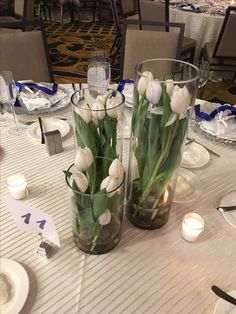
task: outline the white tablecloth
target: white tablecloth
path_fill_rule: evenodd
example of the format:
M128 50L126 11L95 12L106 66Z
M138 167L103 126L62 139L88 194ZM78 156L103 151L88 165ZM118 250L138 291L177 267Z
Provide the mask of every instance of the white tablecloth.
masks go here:
M220 154L220 159L212 155L208 165L194 171L202 182L202 196L190 203L173 204L169 221L161 230L145 231L134 227L124 218L122 237L120 244L113 250L107 254L99 256L92 256L82 253L75 247L72 237L68 197L63 172L73 161L75 153L72 131L63 142L64 152L49 157L43 144L28 137L26 132L19 136L9 135L7 129L1 128L0 156L1 162L1 195L10 197L5 183L8 176L20 172L26 176L29 186L30 193L24 202L40 209L53 216L61 241L61 248L54 251L54 255L48 260L41 259L36 253L40 240L37 235L28 234L18 230L7 208L1 203L1 257L15 260L24 266L28 274L30 282L30 292L21 314L36 313L52 314L119 313L172 313L211 314L218 299L210 289L211 285L215 284L227 291L236 289L236 231L227 223L216 209L222 196L228 191L235 188L236 158L235 149L206 139L197 134L193 135L203 143ZM184 214L193 210L203 216L206 225L202 235L196 243L185 242L180 235L180 227ZM127 161L128 151L128 140L125 140L125 152L124 157ZM71 114L70 110L62 115L71 121Z
M195 13L186 11L176 8L170 7L170 22L185 23L185 36L196 40L197 44L195 56L196 61L199 57L201 52L201 48L203 47L206 42L216 42L225 16L213 16L206 13Z

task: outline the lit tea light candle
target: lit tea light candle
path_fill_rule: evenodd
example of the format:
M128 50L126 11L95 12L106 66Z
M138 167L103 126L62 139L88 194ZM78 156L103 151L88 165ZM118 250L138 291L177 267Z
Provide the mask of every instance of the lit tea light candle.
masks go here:
M11 196L15 199L21 199L25 198L28 194L27 183L25 176L21 174L17 174L10 176L7 180L7 184L9 191L10 189Z
M229 3L232 5L235 5L235 0L233 0Z
M198 237L203 230L204 228L204 222L203 218L199 215L195 213L189 213L185 215L182 224L182 228L181 233L183 238L188 241L190 242L194 242Z

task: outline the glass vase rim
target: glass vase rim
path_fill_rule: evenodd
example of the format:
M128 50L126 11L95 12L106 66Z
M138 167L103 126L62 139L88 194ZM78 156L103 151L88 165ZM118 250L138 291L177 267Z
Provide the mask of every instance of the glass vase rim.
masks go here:
M150 59L147 59L140 62L135 66L135 72L141 77L146 77L142 75L144 74L142 73L141 73L139 69L141 65L142 65L145 63L157 61L169 61L173 63L175 62L178 63L187 65L191 68L195 69L196 70L196 74L193 78L185 80L181 80L175 81L173 79L173 84L177 83L180 84L193 82L199 79L199 68L195 65L188 62L176 59L164 58L154 58ZM157 80L161 83L165 83L167 81L165 80Z
M19 173L15 173L15 174L9 176L6 181L7 186L12 188L16 188L22 185L22 184L27 182L26 179L26 178L23 174ZM12 184L11 181L14 181L15 177L16 178L21 179L21 182L20 183L14 184L14 182Z
M204 220L202 216L197 213L193 212L192 212L185 214L185 215L183 219L183 223L188 226L187 222L186 221L187 219L192 218L196 219L197 220L201 223L201 226L197 227L194 227L195 230L202 230L204 226L205 222L204 224Z
M66 183L71 190L77 194L83 195L87 197L90 197L96 193L93 194L89 193L82 193L84 192L74 190L69 182L69 178L66 174L65 176L65 179ZM123 178L121 183L114 189L109 192L105 192L100 195L101 197L105 194L109 195L110 194L116 191L121 187L122 187L125 182L125 171L123 177ZM66 171L69 171L74 165L74 163L72 163ZM96 158L99 158L108 159L110 158L106 158L101 156L96 156ZM104 177L103 181L105 179ZM100 189L99 191L101 191Z
M104 109L91 109L88 105L88 108L80 108L79 103L82 99L79 99L76 105L75 102L74 104L73 98L75 94L85 90L89 90L89 88L87 87L83 88L82 88L74 92L71 96L71 101L72 105L82 110L90 111L95 112L101 112L108 111L108 112L117 108L118 108L123 105L125 101L125 97L124 96L120 91L116 90L110 88L110 90L108 87L107 91L113 91L121 95L121 100L118 105L114 106L116 107L108 108L104 107ZM101 96L103 95L99 95L97 96ZM94 103L96 100L95 98Z

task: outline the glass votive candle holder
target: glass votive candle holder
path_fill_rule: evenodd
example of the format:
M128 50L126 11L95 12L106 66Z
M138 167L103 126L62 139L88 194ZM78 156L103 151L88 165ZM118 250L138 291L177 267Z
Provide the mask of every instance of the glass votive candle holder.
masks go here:
M202 217L198 214L194 213L189 213L185 215L182 223L182 227L181 232L182 236L185 240L189 242L193 242L196 241L200 234L204 229L204 221Z
M15 174L8 177L7 181L7 185L12 197L15 199L22 199L29 195L28 194L27 182L25 176L21 174Z

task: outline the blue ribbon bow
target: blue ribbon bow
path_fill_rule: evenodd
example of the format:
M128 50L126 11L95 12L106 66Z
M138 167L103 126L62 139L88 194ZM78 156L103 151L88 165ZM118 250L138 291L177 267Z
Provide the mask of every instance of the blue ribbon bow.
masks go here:
M215 118L216 115L222 111L229 110L231 111L231 114L229 115L235 115L236 117L236 108L230 105L223 105L215 109L209 114L206 113L201 111L200 109L200 105L198 104L199 105L195 105L195 115L204 120L209 121Z
M133 85L134 81L130 79L127 79L125 80L120 81L118 85L117 89L120 93L124 88L126 83L132 83Z
M53 95L57 92L58 88L58 84L53 83L52 88L53 89L48 88L44 86L41 86L35 83L30 82L28 83L21 83L17 81L16 84L17 87L19 87L19 92L20 92L26 88L24 87L27 87L37 89L49 95ZM17 99L14 105L14 106L18 107L22 107L21 106L18 99Z

